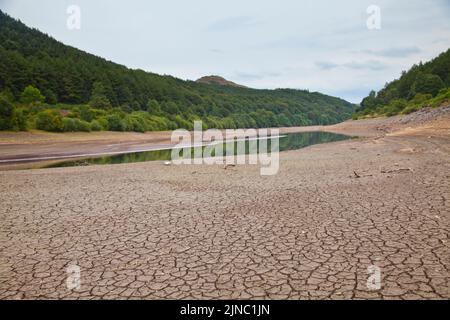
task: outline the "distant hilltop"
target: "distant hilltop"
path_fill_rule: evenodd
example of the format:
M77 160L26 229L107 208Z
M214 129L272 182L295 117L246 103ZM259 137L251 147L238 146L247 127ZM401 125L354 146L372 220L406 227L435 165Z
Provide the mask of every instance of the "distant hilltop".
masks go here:
M222 77L215 75L211 75L209 76L205 76L200 78L196 80L196 82L206 84L211 84L225 86L238 87L245 88L245 86L237 84Z

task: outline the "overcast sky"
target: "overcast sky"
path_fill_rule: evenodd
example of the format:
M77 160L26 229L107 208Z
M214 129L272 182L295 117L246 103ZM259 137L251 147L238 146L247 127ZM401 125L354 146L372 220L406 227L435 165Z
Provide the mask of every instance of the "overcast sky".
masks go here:
M341 97L357 103L372 89L380 89L386 82L398 77L402 71L419 61L427 61L450 47L450 0L343 0L339 1L311 0L238 0L217 1L213 0L167 0L163 1L145 0L112 1L106 0L0 0L0 8L9 14L65 43L129 67L194 80L205 75L216 74L238 83L255 88L292 88L307 89ZM69 5L78 5L81 10L81 30L69 30L66 25L68 15L66 11ZM368 7L373 4L381 8L381 29L369 30L366 25Z

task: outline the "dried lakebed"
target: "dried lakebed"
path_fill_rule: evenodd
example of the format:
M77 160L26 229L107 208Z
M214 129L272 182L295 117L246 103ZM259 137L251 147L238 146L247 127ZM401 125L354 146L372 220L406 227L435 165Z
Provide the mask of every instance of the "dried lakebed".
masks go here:
M271 299L449 299L450 121L446 117L438 125L426 123L426 127L418 127L382 134L388 129L386 120L371 120L346 123L333 129L365 135L374 134L371 138L340 141L280 153L280 170L275 176L260 176L257 166L245 165L226 169L221 166L165 166L159 161L110 165L6 171L0 173L0 299L68 298L79 299L213 299L267 298ZM80 269L80 287L71 290L67 288L68 267L75 265ZM375 290L368 287L368 267L378 266L381 273L381 287Z

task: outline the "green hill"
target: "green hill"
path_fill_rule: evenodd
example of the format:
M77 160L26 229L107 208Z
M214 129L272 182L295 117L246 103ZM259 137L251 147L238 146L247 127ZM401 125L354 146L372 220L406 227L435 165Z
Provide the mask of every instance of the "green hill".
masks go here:
M416 64L407 72L403 72L400 78L391 82L386 84L384 88L377 93L373 90L367 97L362 100L361 105L356 111L354 118L369 116L385 115L389 116L401 113L409 113L428 106L436 107L449 102L450 98L450 48L448 50L429 62Z
M206 127L222 128L288 126L338 123L350 117L355 105L341 99L314 92L289 89L259 90L242 87L184 81L170 76L163 76L141 70L134 70L63 44L35 29L30 28L0 11L0 129L17 129L36 128L50 131L107 130L132 131L165 130L183 127L191 129L193 120L202 119Z

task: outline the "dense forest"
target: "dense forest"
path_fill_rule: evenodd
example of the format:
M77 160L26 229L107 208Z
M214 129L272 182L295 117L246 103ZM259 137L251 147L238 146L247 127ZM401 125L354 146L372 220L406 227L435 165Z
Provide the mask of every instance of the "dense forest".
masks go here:
M289 89L259 90L242 87L200 83L182 80L169 76L163 76L139 70L134 70L63 44L35 29L30 28L0 11L0 130L24 130L35 128L50 131L84 131L99 130L136 131L165 130L179 128L192 128L193 120L203 120L204 126L218 128L291 126L338 123L352 116L354 105L341 99L310 91Z
M377 93L373 90L367 97L362 100L361 105L356 111L354 118L359 118L369 116L374 116L385 115L389 116L401 113L410 113L424 107L436 107L450 102L450 48L448 50L429 62L416 64L408 72L404 71L399 79L386 84L384 88Z

